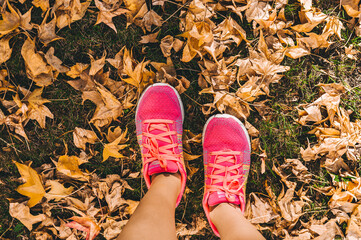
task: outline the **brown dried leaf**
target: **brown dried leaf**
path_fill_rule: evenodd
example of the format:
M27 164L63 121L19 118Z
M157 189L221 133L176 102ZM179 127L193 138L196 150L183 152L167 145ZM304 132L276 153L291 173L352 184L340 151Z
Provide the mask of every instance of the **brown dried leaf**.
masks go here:
M11 38L12 37L5 37L0 39L0 64L1 64L7 61L11 57L12 49L10 47L9 42Z
M207 226L207 222L202 218L198 217L192 223L192 225L190 229L187 228L187 224L183 224L179 223L176 224L176 228L177 236L179 237L186 236L190 236L198 234L202 230Z
M112 20L112 18L123 14L127 14L129 11L129 10L121 8L116 9L108 8L107 7L104 3L98 0L95 0L95 4L98 9L100 10L97 17L97 20L95 24L96 25L100 23L104 23L105 24L111 28L116 32L117 32L117 30Z
M142 22L143 20L144 27L145 27L147 31L151 31L152 24L158 27L162 26L163 22L163 20L155 11L151 10L144 15Z
M129 145L118 145L121 143L127 141L123 138L126 136L120 135L119 137L112 142L104 145L103 156L103 161L106 161L109 157L120 158L124 157L123 155L119 153L119 151L127 147Z
M163 38L162 38L160 46L162 52L164 56L165 57L169 57L171 55L171 51L173 47L174 40L173 36L168 35Z
M247 204L245 216L253 224L266 223L270 223L281 216L275 213L269 203L265 199L259 198L256 194L252 193L249 196Z
M73 133L74 145L79 148L83 149L85 152L86 148L86 143L94 144L98 139L96 134L93 131L80 128L76 127Z
M91 59L91 66L89 71L89 75L92 76L99 72L103 67L105 64L106 52L104 52L102 57L100 59L96 60L90 55L89 55Z
M78 63L75 64L77 65L72 66L68 72L66 74L72 78L76 78L80 76L82 72L86 70L89 66L88 64ZM75 88L78 90L79 90L78 88L74 87Z
M49 3L49 0L33 0L32 3L35 7L40 7L44 13L50 6Z
M44 17L44 18L43 22L41 24L38 29L38 36L39 38L44 44L46 46L51 42L61 39L63 38L58 36L57 36L55 32L56 22L56 17L51 20L50 22L46 23L47 18L48 14Z
M154 33L142 36L140 41L138 42L142 44L152 43L156 43L158 42L157 38L160 31L160 30Z
M5 11L5 8L2 9L2 20L0 20L0 37L9 33L19 27L20 23L20 17L18 14L10 4L7 0L7 4L8 8L10 11L11 12Z
M23 45L21 51L21 53L24 59L28 77L34 80L37 86L47 86L51 84L52 84L53 78L52 67L45 62L43 57L38 53L36 52L35 47L35 42L29 38L28 38Z
M62 61L54 55L54 51L55 51L53 47L51 47L47 52L45 55L45 59L47 60L48 64L52 65L53 71L56 71L60 73L68 72L69 70L70 69L62 65Z
M14 202L16 203L10 203L9 206L9 212L11 216L17 219L30 231L32 230L32 225L36 223L44 221L46 219L46 215L42 214L35 215L35 216L30 213L30 208L23 203L18 203Z

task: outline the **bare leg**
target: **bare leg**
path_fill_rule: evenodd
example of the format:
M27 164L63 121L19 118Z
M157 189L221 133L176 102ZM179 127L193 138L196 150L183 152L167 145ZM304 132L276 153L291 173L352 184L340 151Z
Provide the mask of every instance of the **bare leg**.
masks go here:
M232 204L226 203L221 203L213 208L210 213L210 217L213 223L217 228L220 234L222 240L258 240L265 239L260 233L243 215L240 209L236 206Z
M124 228L118 238L118 240L133 240L137 239L142 240L165 240L176 239L175 222L175 210L177 197L180 191L181 183L181 178L179 174L166 174L160 174L153 177L151 187L141 201L136 210L125 227Z

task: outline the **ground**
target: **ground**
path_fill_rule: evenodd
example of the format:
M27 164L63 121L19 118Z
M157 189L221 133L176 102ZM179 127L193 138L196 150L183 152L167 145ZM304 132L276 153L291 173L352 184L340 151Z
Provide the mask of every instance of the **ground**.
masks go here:
M343 95L342 105L347 109L353 110L352 119L361 119L361 90L360 86L361 72L360 62L344 58L342 45L348 40L356 45L361 43L361 38L353 36L351 30L347 29L342 32L345 42L335 39L335 43L328 49L294 60L287 58L281 63L291 68L278 83L272 84L269 96L263 98L269 100L267 104L270 108L268 118L262 118L256 111L252 111L248 120L260 131L259 135L261 146L267 153L266 172L261 175L261 163L257 154L253 154L250 175L247 186L247 193L256 192L266 193L263 186L266 180L270 183L276 195L281 191L282 185L279 178L272 170L272 165L279 165L287 158L300 158L299 147L307 147L307 141L314 141L315 137L307 134L310 129L295 122L298 117L297 106L303 103L310 103L319 96L317 84L339 82L350 85L352 89ZM54 115L54 119L48 120L46 129L41 129L36 122L30 121L26 126L25 130L29 138L28 143L10 133L4 125L0 126L0 189L1 193L0 204L0 237L11 239L22 239L29 236L29 232L20 222L9 215L9 198L18 199L24 197L14 190L20 184L18 171L12 161L24 162L32 161L32 167L36 168L45 163L50 163L65 152L64 144L68 145L69 154L75 154L79 151L74 145L71 132L77 127L89 129L89 121L96 106L88 100L82 105L81 93L73 89L66 81L71 78L61 73L55 83L45 88L43 97L52 101L47 106ZM124 46L132 50L136 59L140 62L143 58L154 61L165 62L158 44L149 44L146 50L146 54L142 54L142 46L139 41L144 32L134 24L126 28L126 20L124 16L115 17L114 22L118 32L116 33L104 24L96 25L96 13L87 12L84 18L61 30L56 34L64 38L49 44L55 48L55 54L69 67L78 62L90 63L88 53L100 57L105 50L111 58ZM195 134L201 133L208 116L203 114L200 105L211 101L210 95L198 95L201 90L197 82L199 70L196 59L188 63L181 62L179 53L173 59L178 73L186 77L191 83L187 91L181 95L186 113L184 128ZM116 161L112 159L102 163L101 154L96 155L90 162L84 165L84 169L96 172L99 176L104 177L109 174L121 174L122 170L140 171L141 167L139 148L136 142L134 115L134 110L127 110L122 118L111 124L124 129L128 127L129 145L137 151L137 161ZM201 158L191 162L191 166L199 168L199 171L188 180L188 186L191 191L176 210L176 222L191 223L196 216L205 216L201 205L203 185L203 167ZM27 37L23 35L13 42L13 55L6 64L12 79L25 87L31 87L31 82L26 75L20 53L22 41ZM145 183L139 178L128 180L134 191L125 191L124 199L139 200L146 190ZM158 40L167 35L176 35L180 33L177 18L172 18L162 25ZM338 11L339 1L320 1L313 3L324 12ZM310 171L322 180L328 181L330 177L325 170L321 169L318 163L306 163ZM285 13L291 15L299 7L296 1L290 1ZM215 239L209 228L208 232L192 239ZM243 44L232 49L231 53L247 54ZM201 144L191 145L193 154L202 154ZM178 7L170 4L163 16L170 16ZM307 211L319 211L320 216L327 213L319 206L311 206ZM326 206L329 197L317 193L320 202ZM36 8L32 18L41 20L41 11ZM250 28L248 22L239 22L247 32ZM96 143L95 150L102 152L102 144ZM15 4L20 9L26 7L19 4ZM265 231L265 237L270 238L269 234ZM356 168L361 170L358 162ZM155 7L156 12L162 10ZM8 149L10 143L14 147ZM308 218L306 213L302 218ZM248 38L253 39L251 33ZM90 6L95 8L94 3Z

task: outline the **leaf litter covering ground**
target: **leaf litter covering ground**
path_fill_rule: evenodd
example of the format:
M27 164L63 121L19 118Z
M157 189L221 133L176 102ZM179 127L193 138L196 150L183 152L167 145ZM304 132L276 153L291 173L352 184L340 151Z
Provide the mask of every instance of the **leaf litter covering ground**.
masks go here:
M122 198L124 191L133 189L120 175L114 174L101 178L97 172L89 172L80 166L101 153L103 161L136 159L137 153L128 143L128 130L110 126L113 121L121 121L126 111L133 111L141 92L149 85L155 82L171 83L182 95L194 80L178 74L171 57L178 54L183 62L195 61L201 71L198 80L201 95L211 96L212 101L199 106L206 116L218 111L232 114L243 120L252 138L252 150L261 163L261 174L266 171L267 154L260 144L259 131L247 120L252 111L256 111L267 120L267 99L270 95L270 85L278 82L291 67L282 64L285 58L298 59L311 54L315 55L322 49L327 49L336 41L345 41L341 33L346 27L353 30L356 36L361 36L361 6L358 0L341 0L342 9L326 14L312 4L311 0L299 0L299 22L285 16L285 10L288 0L265 1L253 0L220 1L216 2L197 0L172 2L159 0L151 4L164 10L168 4L176 4L180 7L168 18L142 0L94 0L95 8L90 1L68 0L57 0L53 2L42 0L12 2L0 0L1 7L0 34L0 91L1 97L0 124L7 132L20 141L28 142L26 126L30 121L36 121L41 128L46 128L46 120L56 118L47 106L52 102L42 97L44 88L53 84L59 76L65 76L69 85L81 93L83 103L88 100L95 104L96 108L89 122L89 130L77 127L73 130L73 143L79 149L78 154L68 154L67 145L64 141L65 153L35 169L31 168L31 162L14 162L24 182L15 190L28 198L9 199L9 213L31 231L31 236L36 239L77 239L83 237L93 239L100 233L106 239L115 239L137 206L138 202ZM309 133L315 136L315 141L309 142L307 148L300 148L300 159L285 159L283 164L272 168L282 181L282 191L276 195L268 181L263 184L268 195L252 192L248 196L246 217L262 231L269 231L272 238L293 239L332 239L337 236L352 239L361 239L361 178L352 166L361 158L361 120L350 121L352 111L341 106L341 97L351 87L336 83L318 85L320 93L318 100L297 107L299 116L296 122L311 129ZM90 63L77 63L70 67L63 65L51 43L63 38L55 32L83 18L87 11L98 16L95 24L105 24L116 32L113 17L124 15L127 26L134 25L142 29L144 34L140 41L145 52L148 44L158 44L167 62L154 62L145 58L141 61L136 60L131 49L124 47L111 59L104 50L102 57L89 54ZM21 52L27 76L32 83L31 88L25 88L10 76L6 63L12 56L11 42L18 38L23 40ZM332 214L319 218L312 215L306 220L300 219L309 205L314 204L316 192L329 196L328 209ZM204 218L197 217L191 224L176 223L178 237L200 236L209 229ZM185 155L189 178L199 170L190 166L188 162L196 159L200 161L200 155L193 154L190 145L201 143L201 136L186 131L187 138L184 143ZM320 161L322 167L332 175L332 181L318 187L314 183L320 180L304 164L310 161ZM174 16L178 17L181 35L158 37L164 23ZM344 44L345 57L358 60L360 46ZM242 46L247 49L248 55L229 54L233 46ZM35 9L41 9L42 22L38 24L33 21L32 14ZM349 17L349 21L341 20L337 11L345 11ZM92 145L99 142L103 145L102 153L95 151ZM68 218L56 213L59 209L70 212L72 217ZM138 178L140 173L128 171L128 178ZM242 23L249 23L248 32L241 27ZM345 232L340 227L347 224ZM22 13L18 8L28 9ZM117 76L111 78L113 70ZM221 22L217 16L222 16Z

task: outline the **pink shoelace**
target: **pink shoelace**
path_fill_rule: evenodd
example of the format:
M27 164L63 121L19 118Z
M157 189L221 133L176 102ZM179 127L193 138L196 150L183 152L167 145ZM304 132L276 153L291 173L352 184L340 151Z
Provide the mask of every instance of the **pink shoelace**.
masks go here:
M144 164L150 163L154 161L158 160L161 167L167 171L167 161L174 161L181 162L181 158L179 153L175 153L175 148L178 147L178 143L174 142L171 136L178 133L175 131L171 131L169 125L175 123L171 120L159 119L153 119L149 120L145 120L143 124L148 124L146 131L142 134L147 138L143 146L143 147L149 150L148 153L145 153L144 156L145 159ZM150 132L158 130L156 134ZM160 145L159 141L166 143Z
M226 199L232 203L235 199L235 195L239 196L240 200L244 198L243 188L244 182L240 182L243 176L243 174L240 170L243 164L242 163L236 164L236 156L242 153L238 151L218 151L214 152L211 152L210 155L216 155L214 163L209 163L208 166L213 168L213 171L207 177L211 179L211 184L206 186L209 192L215 192L220 191L225 192ZM220 165L225 162L231 162L235 165L227 166ZM222 183L222 186L217 184Z

